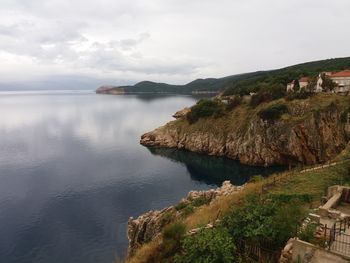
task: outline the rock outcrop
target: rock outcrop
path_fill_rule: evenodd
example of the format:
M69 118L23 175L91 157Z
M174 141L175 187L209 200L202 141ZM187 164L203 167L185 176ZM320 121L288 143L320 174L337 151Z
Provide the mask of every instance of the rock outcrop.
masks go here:
M105 85L100 87L96 90L97 95L98 94L122 94L124 93L124 89L119 87L107 85Z
M336 94L334 98L325 97L331 102L327 106L316 105L317 100L294 101L288 104L288 114L283 118L273 121L265 121L260 118L256 110L246 106L236 110L228 116L224 116L218 119L212 118L205 120L200 120L196 123L190 125L185 118L176 120L151 132L142 135L140 143L146 146L184 149L195 152L227 157L238 160L244 164L262 166L297 164L299 163L310 164L323 163L333 158L345 148L350 138L350 126L347 105L337 103Z
M221 196L226 196L242 190L245 186L234 186L229 181L225 181L221 188L213 189L206 191L192 191L188 193L187 197L181 200L177 206L171 206L160 211L150 211L142 215L135 219L131 217L128 222L128 228L127 233L129 242L128 255L131 256L142 245L160 236L162 231L165 226L174 221L186 213L188 213L188 208L195 209L200 206L209 204Z
M177 119L185 117L191 110L190 108L186 107L185 108L181 110L176 112L173 116L176 120Z

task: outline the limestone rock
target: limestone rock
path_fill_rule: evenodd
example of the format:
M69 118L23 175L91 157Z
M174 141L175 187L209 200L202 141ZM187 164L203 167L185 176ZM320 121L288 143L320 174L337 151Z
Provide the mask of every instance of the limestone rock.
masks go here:
M181 110L176 112L173 116L175 119L178 119L186 116L191 110L191 109L187 107Z
M300 102L300 106L295 106L290 111L290 116L295 119L285 120L281 119L273 122L262 121L257 115L253 115L249 120L248 125L238 124L243 126L233 130L219 130L211 131L210 127L206 129L194 128L189 125L186 120L177 120L148 133L142 135L140 143L146 146L185 149L191 151L210 155L223 156L238 160L244 164L262 166L297 164L312 164L323 163L333 158L345 148L350 138L350 125L349 118L344 124L340 117L344 110L336 106L332 106L325 107L317 111L307 111L308 107L312 107L306 102ZM215 119L212 124L206 124L215 126ZM182 125L177 125L180 121Z
M172 206L159 211L150 211L142 215L135 219L131 217L128 222L128 226L127 233L129 242L128 253L129 256L133 255L136 250L143 244L149 242L160 235L164 227L169 223L174 221L182 215L181 209L177 209ZM228 181L224 181L222 187L215 189L211 189L207 191L192 191L188 193L187 197L181 200L180 203L185 205L196 204L196 200L200 200L204 204L208 204L220 196L224 196L243 190L245 186L237 187L233 185ZM188 234L195 234L198 230L194 229ZM208 224L206 228L212 228L214 224Z

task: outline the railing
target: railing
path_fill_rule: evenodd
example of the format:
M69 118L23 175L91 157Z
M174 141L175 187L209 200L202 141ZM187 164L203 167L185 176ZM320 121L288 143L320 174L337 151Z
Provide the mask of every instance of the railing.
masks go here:
M350 229L350 218L345 218L344 220L337 222L334 223L333 227L328 230L325 227L325 231L329 231L329 250L343 254L348 255L350 255L350 232L349 230L347 234L346 232Z
M275 247L267 248L266 246L262 246L259 244L248 242L243 240L239 240L241 241L236 242L237 248L240 253L245 256L253 260L254 261L261 263L278 262L280 257L281 251L281 249L276 249Z
M311 242L319 245L330 251L340 254L350 256L350 216L344 219L336 222L330 227L320 224L315 234L315 240Z

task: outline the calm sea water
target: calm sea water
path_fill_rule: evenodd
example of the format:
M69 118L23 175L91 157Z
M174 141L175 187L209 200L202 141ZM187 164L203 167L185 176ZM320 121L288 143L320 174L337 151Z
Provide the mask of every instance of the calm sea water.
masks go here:
M126 224L130 216L137 216L151 209L159 209L177 202L191 190L213 188L229 178L234 184L243 184L254 174L269 174L271 170L243 166L234 161L223 158L209 157L192 153L167 149L148 149L138 144L141 134L169 121L173 113L180 108L194 104L197 99L189 96L132 95L122 96L97 95L90 92L79 92L62 91L58 92L0 92L0 262L9 263L49 262L66 263L113 262L114 258L124 256L127 247Z

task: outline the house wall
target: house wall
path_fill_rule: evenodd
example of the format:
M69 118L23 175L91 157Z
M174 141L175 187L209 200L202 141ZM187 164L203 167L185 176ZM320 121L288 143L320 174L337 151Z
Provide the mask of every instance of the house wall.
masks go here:
M294 84L290 84L292 83L288 84L287 85L287 92L293 92L294 90Z
M346 92L350 91L350 77L332 77L331 79L341 87L339 87L336 88L336 92ZM343 86L345 87L342 87Z
M305 88L308 84L308 82L299 82L300 88Z
M317 80L317 82L315 90L317 92L322 92L323 90L322 85L323 81L320 75Z

